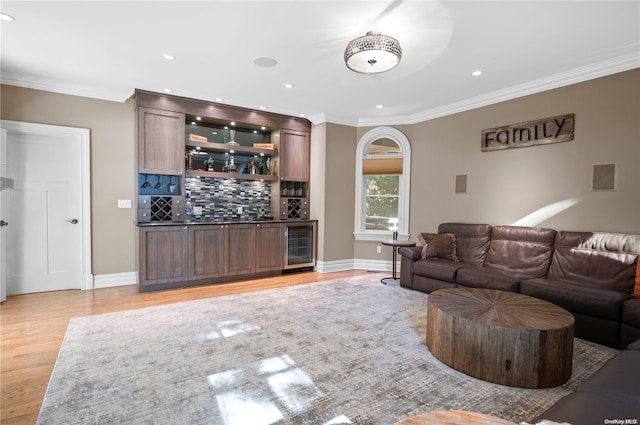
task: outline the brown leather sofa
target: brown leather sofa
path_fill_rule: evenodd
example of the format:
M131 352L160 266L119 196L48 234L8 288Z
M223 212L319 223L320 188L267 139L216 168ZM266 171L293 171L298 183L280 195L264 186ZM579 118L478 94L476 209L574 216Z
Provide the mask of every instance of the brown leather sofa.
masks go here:
M547 300L570 311L576 319L575 336L620 349L640 337L640 299L632 298L640 246L640 235L558 231L551 229L511 226L493 226L486 224L444 223L438 227L438 234L454 234L457 261L436 257L422 259L422 247L403 247L398 250L401 256L400 284L405 287L428 293L438 289L457 287L479 287L519 292Z
M619 353L590 377L579 385L574 391L557 402L538 417L535 422L544 420L581 425L624 424L640 423L640 372L640 341L636 341L626 350Z

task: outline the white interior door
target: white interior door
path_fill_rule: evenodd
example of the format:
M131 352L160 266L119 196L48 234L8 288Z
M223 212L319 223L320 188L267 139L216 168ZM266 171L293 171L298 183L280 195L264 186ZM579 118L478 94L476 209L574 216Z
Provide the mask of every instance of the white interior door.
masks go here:
M16 128L8 128L7 143L7 176L13 179L13 190L9 191L8 208L8 220L10 225L6 227L7 295L70 289L83 289L87 287L87 263L85 253L85 237L89 216L84 210L85 192L83 188L86 177L83 173L83 153L88 147L88 130L20 123ZM86 132L86 137L81 136L81 132Z
M0 129L0 213L0 302L5 301L7 292L6 287L6 232L5 227L9 226L7 209L8 204L7 199L9 191L13 186L13 182L7 176L7 131L4 129Z

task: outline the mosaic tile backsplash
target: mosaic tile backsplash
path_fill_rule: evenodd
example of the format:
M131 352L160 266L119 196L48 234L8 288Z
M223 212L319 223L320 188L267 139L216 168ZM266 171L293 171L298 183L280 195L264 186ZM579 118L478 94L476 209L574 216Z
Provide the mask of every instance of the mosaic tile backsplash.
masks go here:
M254 220L266 215L271 215L271 183L263 181L224 179L205 177L185 177L186 192L190 192L192 207L202 207L202 214L198 216L194 215L190 218L195 221L202 220ZM242 213L238 213L238 207L242 207Z

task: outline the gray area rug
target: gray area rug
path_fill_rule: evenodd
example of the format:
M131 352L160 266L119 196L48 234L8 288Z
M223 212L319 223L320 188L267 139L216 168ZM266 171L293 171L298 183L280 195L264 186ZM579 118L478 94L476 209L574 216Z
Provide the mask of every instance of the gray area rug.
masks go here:
M488 383L453 370L434 358L425 346L427 294L379 283L383 275L371 273L363 276L72 319L63 342L38 418L38 424L213 424L236 425L303 424L390 424L423 411L455 409L486 413L516 422L530 421L603 365L618 351L576 338L572 379L564 385L549 389L520 389Z

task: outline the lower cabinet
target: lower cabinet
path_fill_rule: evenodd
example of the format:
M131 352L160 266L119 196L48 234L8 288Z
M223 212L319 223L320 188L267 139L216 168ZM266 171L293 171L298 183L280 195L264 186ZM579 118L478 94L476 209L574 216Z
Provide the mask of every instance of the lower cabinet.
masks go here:
M225 274L225 254L226 230L224 225L200 225L189 227L189 251L190 265L189 276L190 280L206 279L223 277Z
M257 225L256 244L256 272L261 272L282 270L284 267L284 230L282 224L261 223Z
M152 226L140 228L139 237L140 251L139 256L139 285L152 285L167 284L185 281L189 278L188 267L188 235L188 228L184 226Z
M140 226L139 231L139 280L140 290L150 290L181 286L187 286L192 282L207 280L216 281L230 277L280 271L284 268L284 254L283 223L252 223L248 224L167 226Z
M284 262L283 235L283 225L279 223L261 223L257 224L234 224L228 226L227 243L227 266L226 271L228 276L282 270Z
M228 276L255 273L256 253L256 224L232 224L227 227L227 245L226 254L227 252L226 273Z

